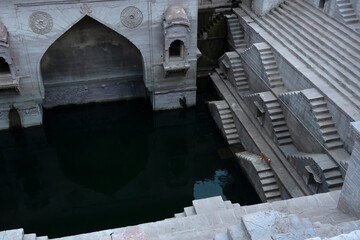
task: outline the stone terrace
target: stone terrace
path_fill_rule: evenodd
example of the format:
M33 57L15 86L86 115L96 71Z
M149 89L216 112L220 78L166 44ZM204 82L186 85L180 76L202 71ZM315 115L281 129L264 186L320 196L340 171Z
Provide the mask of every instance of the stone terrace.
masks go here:
M245 20L247 24L257 32L279 55L284 56L289 63L315 87L325 95L336 105L354 120L360 120L360 83L359 79L360 73L360 34L346 27L304 1L298 0L285 2L263 17L258 17L249 9L241 4L241 8L233 9L237 15Z

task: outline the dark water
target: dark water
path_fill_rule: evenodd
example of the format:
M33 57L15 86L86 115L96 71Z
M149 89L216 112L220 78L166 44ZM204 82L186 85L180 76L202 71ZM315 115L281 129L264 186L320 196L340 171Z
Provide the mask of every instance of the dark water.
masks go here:
M44 112L44 126L30 129L0 132L0 230L22 227L26 233L34 233L56 237L137 224L172 217L174 213L180 212L195 199L220 195L225 199L245 205L259 202L258 198L239 168L233 161L227 145L205 107L192 108L183 110L153 113L148 103L142 100L56 109Z

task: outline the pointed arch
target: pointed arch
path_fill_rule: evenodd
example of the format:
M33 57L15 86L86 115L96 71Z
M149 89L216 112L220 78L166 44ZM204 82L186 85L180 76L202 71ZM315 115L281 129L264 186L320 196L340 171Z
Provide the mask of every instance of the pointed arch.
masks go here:
M69 82L91 80L96 80L118 78L143 74L143 60L142 55L139 49L125 37L91 17L85 16L57 39L47 50L44 54L40 62L40 68L43 81L45 85L60 82Z

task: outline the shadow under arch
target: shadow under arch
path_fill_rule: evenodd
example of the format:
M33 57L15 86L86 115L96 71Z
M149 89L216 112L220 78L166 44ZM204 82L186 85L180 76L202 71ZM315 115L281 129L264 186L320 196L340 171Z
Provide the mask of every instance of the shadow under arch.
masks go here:
M145 88L145 65L142 53L130 40L116 31L93 18L87 15L85 15L51 44L42 57L40 61L39 71L45 88L45 99L47 92L47 87L59 84L84 83L90 81L96 81L100 82L104 80L128 81L134 79L141 80Z

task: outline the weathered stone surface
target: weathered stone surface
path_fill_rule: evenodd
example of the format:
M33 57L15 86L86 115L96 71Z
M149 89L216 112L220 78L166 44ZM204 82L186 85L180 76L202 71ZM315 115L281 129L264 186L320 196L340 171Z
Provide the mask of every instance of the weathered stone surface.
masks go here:
M349 165L341 193L338 207L344 211L350 213L354 214L360 218L360 158L360 122L356 122L352 124L353 130L355 134L355 142Z

